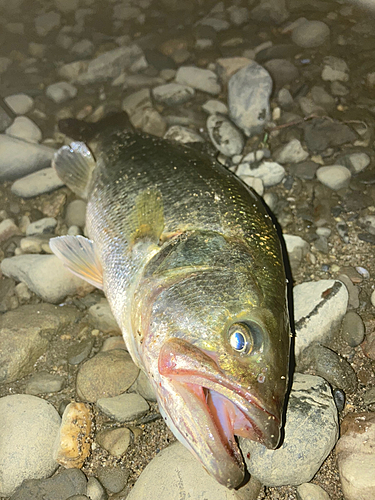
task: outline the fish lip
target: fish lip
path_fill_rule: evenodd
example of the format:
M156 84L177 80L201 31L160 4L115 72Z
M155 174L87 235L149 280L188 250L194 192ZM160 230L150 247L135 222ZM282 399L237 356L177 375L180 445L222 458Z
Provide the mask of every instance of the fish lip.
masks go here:
M217 393L225 398L243 413L254 431L256 439L268 448L274 449L278 445L280 437L280 419L255 396L234 381L228 378L224 371L220 368L213 357L207 352L179 338L168 339L160 351L158 365L160 374L187 387L191 385L200 386Z

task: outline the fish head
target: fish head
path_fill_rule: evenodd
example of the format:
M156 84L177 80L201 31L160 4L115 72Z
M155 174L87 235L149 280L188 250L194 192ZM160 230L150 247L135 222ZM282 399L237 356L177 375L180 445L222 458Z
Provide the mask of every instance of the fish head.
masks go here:
M266 289L260 285L247 264L248 256L240 256L237 248L233 248L232 262L227 252L225 267L219 258L215 265L196 264L189 268L180 267L158 270L158 280L147 279L139 288L138 299L142 305L137 330L142 336L140 348L145 367L156 390L161 413L174 434L200 461L209 473L230 489L239 486L244 478L244 464L234 436L242 436L262 443L269 448L276 448L279 442L284 399L286 393L289 349L289 328L285 295L285 280L281 283L275 281L270 289L271 297L265 297Z

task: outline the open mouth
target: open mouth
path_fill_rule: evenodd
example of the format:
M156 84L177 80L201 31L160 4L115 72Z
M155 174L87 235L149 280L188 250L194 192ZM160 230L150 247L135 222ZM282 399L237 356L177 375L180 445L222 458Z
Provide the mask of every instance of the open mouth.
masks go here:
M279 441L280 430L279 419L264 407L257 398L227 376L219 367L213 358L205 352L182 339L174 338L164 344L159 355L159 373L170 380L189 410L196 416L195 424L200 426L200 436L205 436L209 443L212 455L204 460L198 453L199 443L186 442L195 455L201 460L203 464L217 480L228 487L238 486L243 479L243 460L234 436L237 435L258 441L270 448L275 448ZM215 461L225 463L226 467L218 465Z

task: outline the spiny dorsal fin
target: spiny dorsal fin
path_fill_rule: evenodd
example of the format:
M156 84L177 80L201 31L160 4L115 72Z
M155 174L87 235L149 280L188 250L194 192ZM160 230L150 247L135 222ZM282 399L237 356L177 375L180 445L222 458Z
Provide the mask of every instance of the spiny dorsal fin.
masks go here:
M62 260L65 266L73 273L99 289L103 289L103 284L102 267L94 247L94 243L90 240L82 236L72 236L68 235L54 238L50 240L49 244L52 251L58 258Z
M91 152L84 142L73 142L68 146L63 146L55 153L52 164L61 180L74 192L82 198L87 198L88 192L91 182L93 172L96 165L96 162Z
M160 192L156 189L142 191L136 198L133 210L130 215L128 221L128 228L129 234L126 235L130 245L134 244L137 240L148 239L156 243L158 243L164 228L164 214L162 196Z

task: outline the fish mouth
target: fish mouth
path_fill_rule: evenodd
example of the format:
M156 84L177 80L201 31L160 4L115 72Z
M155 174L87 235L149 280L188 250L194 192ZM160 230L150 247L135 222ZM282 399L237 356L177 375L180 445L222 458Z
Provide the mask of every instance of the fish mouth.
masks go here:
M173 427L177 429L180 439L193 453L210 473L222 484L230 488L238 487L244 480L244 466L241 453L236 442L235 435L257 441L272 449L277 447L280 436L280 418L262 404L259 399L227 376L210 354L179 338L172 338L163 345L159 355L158 364L159 373L167 379L183 402L178 413L171 416ZM184 433L178 431L184 427Z

